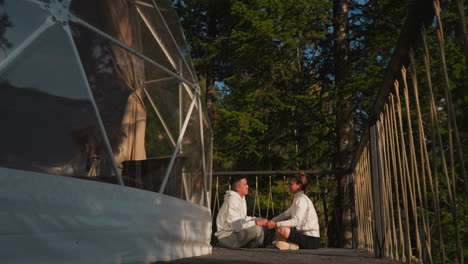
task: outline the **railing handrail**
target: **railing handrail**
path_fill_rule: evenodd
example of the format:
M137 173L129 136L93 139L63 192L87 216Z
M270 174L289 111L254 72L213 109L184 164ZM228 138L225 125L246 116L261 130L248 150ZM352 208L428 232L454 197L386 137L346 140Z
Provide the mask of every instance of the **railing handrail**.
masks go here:
M278 175L293 175L297 173L297 170L277 170L275 171L220 171L212 172L212 175L217 176L223 176L244 175L256 175L260 176L261 175L265 176ZM315 169L313 170L303 170L306 174L310 174L314 175L321 174L325 175L328 174L336 174L344 172L341 170L327 170Z
M353 161L350 167L353 172L355 169L361 155L369 139L369 127L379 119L380 114L382 112L387 99L393 88L394 84L395 76L399 76L400 70L402 66L407 67L409 62L409 51L411 47L416 45L421 41L420 36L420 31L422 26L428 26L432 21L435 15L435 13L431 2L422 0L418 0L408 7L408 18L403 27L393 53L385 74L384 79L375 100L373 105L370 109L370 118L365 130L361 136L360 141L355 153Z

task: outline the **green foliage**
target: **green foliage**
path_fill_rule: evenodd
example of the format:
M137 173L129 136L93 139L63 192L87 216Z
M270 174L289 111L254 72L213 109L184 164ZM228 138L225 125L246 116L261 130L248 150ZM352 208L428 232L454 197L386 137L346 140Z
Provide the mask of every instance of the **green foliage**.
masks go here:
M216 96L220 119L214 126L214 170L273 170L304 168L329 170L335 158L336 146L336 111L342 106L344 98L351 100L357 136L363 132L369 120L369 111L382 84L384 75L407 15L408 4L414 1L396 0L370 1L351 0L349 18L350 39L349 72L345 87L338 91L334 83L334 67L332 25L332 1L320 0L185 0L174 3L182 20L200 80L204 80L208 74L213 74L218 84ZM465 160L468 160L468 117L465 113L468 104L467 71L454 5L456 1L442 1L447 66ZM440 70L441 60L434 24L427 28L429 49L431 56L431 78L435 95L443 143L449 142L443 72ZM327 239L328 217L334 214L332 201L337 192L337 183L334 176L314 176L309 194L316 207L320 220L323 241ZM438 178L441 185L443 231L451 241L447 243L447 253L453 260L454 248L454 236L453 223L447 201L448 190L441 163L437 160ZM430 152L440 156L441 152L430 145L438 139L432 132L430 117L428 92L420 92L420 102L426 134L425 142ZM275 214L285 203L283 177L273 177L272 191ZM457 184L463 243L467 244L466 219L464 210L463 182L458 180ZM269 188L267 177L259 177L260 206L265 209L270 202L268 198ZM422 49L419 45L415 52L417 76L425 76L422 58ZM249 215L253 207L254 178L249 178L251 193L248 198ZM435 217L434 212L430 210L432 238L436 237ZM433 246L434 263L438 263L437 254L438 242L434 239ZM427 79L419 78L419 87L427 87ZM460 180L459 163L455 169ZM227 187L226 181L223 187L222 195ZM413 130L418 126L413 119ZM431 153L430 160L436 162ZM432 209L435 201L430 201ZM411 113L416 114L413 107Z
M217 151L214 155L215 160L220 163L222 167L230 169L235 165L232 160L232 155L254 155L258 156L261 155L254 147L259 139L258 135L263 133L268 127L258 119L251 115L247 112L229 111L221 107L220 114L223 122L219 124L217 131L221 131L224 135L221 142L217 141L219 145L217 149L222 151Z

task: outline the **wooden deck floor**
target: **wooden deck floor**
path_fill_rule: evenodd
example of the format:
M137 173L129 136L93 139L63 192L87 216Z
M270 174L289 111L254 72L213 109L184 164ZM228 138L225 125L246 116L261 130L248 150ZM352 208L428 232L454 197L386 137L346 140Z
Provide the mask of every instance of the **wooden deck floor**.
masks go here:
M227 249L214 247L211 255L188 258L165 262L156 262L158 263L185 264L189 263L210 264L220 263L225 264L266 264L274 263L287 264L291 263L298 264L322 263L333 264L354 264L361 263L370 264L379 263L383 264L394 263L400 263L395 261L376 258L371 254L364 250L329 248L323 248L315 250L281 251L275 248L243 249Z

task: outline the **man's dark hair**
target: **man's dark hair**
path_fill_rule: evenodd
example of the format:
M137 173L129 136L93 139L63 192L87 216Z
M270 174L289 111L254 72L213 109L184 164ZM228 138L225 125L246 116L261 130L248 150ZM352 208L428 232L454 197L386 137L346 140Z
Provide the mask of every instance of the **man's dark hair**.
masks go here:
M234 190L234 186L243 179L247 178L245 177L247 176L239 175L233 175L235 176L231 176L230 182L231 188L232 189Z
M291 181L292 180L295 180L297 184L301 184L301 188L304 192L305 194L308 181L307 183L307 178L304 172L303 171L299 171L299 172L295 174L290 176Z

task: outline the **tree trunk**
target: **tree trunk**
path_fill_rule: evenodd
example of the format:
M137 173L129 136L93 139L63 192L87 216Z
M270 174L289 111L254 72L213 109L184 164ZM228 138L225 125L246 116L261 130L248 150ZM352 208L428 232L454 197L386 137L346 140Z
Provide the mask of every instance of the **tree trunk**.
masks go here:
M334 4L333 8L334 14L334 59L335 83L337 91L336 122L337 146L337 152L335 162L335 169L342 171L349 171L352 162L355 143L354 130L354 119L352 101L351 97L346 90L345 86L349 70L349 50L348 17L348 0L334 0ZM351 181L351 172L337 174L338 192L335 202L335 211L333 223L329 229L329 233L333 232L336 234L331 234L329 242L330 246L348 248L352 248L352 214Z
M206 107L208 115L210 121L212 126L214 126L218 118L217 109L216 110L215 99L216 101L215 92L215 84L214 71L210 70L209 69L206 73Z
M465 58L466 71L468 71L468 36L466 27L465 23L464 6L463 1L459 0L456 1L459 19L460 29L460 34L458 34L462 40L461 43L463 43L463 47Z
M212 126L214 126L219 117L215 103L216 99L215 86L215 76L216 60L216 56L212 56L212 58L208 64L206 68L205 76L206 80L206 107L208 115ZM217 31L216 3L217 1L208 1L208 16L207 20L208 28L207 32L211 42L213 42L217 37L218 32Z

